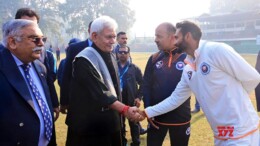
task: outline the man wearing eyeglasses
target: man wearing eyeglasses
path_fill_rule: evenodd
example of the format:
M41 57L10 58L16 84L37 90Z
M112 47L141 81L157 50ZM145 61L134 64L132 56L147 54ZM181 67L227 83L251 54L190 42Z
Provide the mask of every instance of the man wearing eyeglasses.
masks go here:
M56 61L52 52L45 50L42 50L41 56L39 59L45 66L47 70L47 83L49 87L51 97L52 101L53 108L55 113L55 121L58 119L59 115L59 105L58 96L55 87L54 82L56 79L57 68L56 65ZM34 21L35 23L39 23L40 18L38 14L33 10L29 8L21 8L17 10L15 17L15 19L24 19ZM36 40L34 41L39 41L40 38L35 38ZM46 37L45 40L46 42Z
M143 80L142 73L139 67L134 64L129 60L130 54L130 48L127 46L120 46L117 52L118 61L118 65L120 82L120 87L122 95L122 100L124 104L131 106L135 106L140 107L140 102L142 98L142 92L140 87L141 87ZM131 146L139 146L140 144L140 133L139 128L143 128L141 126L139 127L140 123L135 123L129 120L128 121L130 128L132 140ZM125 117L123 120L123 130L122 130L124 137L125 135ZM124 138L123 136L123 140L126 144L127 141L125 137Z
M37 146L35 145L44 146L55 146L56 144L54 132L54 121L53 112L49 90L46 80L46 70L42 63L38 60L42 51L44 43L46 40L37 24L29 20L19 20L11 20L5 23L3 29L3 45L5 48L0 53L0 81L1 85L0 92L0 96L1 100L0 105L0 145L26 145Z

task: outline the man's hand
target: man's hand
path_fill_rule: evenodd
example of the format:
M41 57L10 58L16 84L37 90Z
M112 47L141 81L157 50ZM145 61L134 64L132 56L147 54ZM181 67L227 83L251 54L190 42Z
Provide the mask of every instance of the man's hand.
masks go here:
M141 104L141 102L139 98L136 98L134 101L135 106L139 108Z
M67 114L68 105L60 105L60 112L63 114Z
M140 110L136 107L129 107L129 108L124 114L124 116L128 118L130 121L137 122L141 121L145 119L146 118L139 114L139 112Z
M60 110L59 111L59 107L57 107L53 109L54 111L54 121L56 121L58 119Z
M144 110L139 110L138 113L144 117L146 118L147 116Z
M148 117L145 111L145 110L140 111L142 110L140 110L138 111L141 116L142 114L142 116L147 118L147 119L151 126L152 125L154 128L159 129L159 127L155 125L152 119Z

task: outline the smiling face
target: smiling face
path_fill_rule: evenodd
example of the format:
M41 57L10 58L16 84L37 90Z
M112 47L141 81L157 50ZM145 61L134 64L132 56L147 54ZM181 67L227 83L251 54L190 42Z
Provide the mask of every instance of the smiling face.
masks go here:
M37 24L33 25L30 25L21 29L20 31L20 35L14 36L10 36L8 39L8 48L11 52L13 54L18 58L24 63L28 63L40 58L41 54L41 49L38 49L42 47L43 47L45 39L44 40L43 35Z
M112 52L113 48L113 44L115 44L116 40L116 31L114 29L107 27L105 27L100 33L94 32L92 34L92 39L93 41L97 46L99 48L104 52Z

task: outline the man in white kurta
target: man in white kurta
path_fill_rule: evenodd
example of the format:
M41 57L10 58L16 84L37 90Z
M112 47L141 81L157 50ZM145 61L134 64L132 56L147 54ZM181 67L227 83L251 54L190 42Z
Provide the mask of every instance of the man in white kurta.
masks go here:
M258 72L242 58L239 54L235 52L233 48L223 43L200 41L201 35L196 36L200 31L199 27L193 23L188 21L184 21L177 25L176 40L176 45L179 46L184 47L184 51L187 52L186 65L183 71L182 77L174 92L167 99L156 105L145 109L148 118L154 117L170 111L176 108L189 98L192 92L194 93L201 106L214 133L215 141L215 145L220 146L226 145L253 146L259 146L259 118L253 106L249 97L249 92L253 90L258 84L260 81L260 76Z

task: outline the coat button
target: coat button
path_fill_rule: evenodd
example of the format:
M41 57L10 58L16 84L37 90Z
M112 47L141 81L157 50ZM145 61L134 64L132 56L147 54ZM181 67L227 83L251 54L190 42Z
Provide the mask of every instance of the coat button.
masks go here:
M24 126L24 123L19 123L19 126L22 127Z

